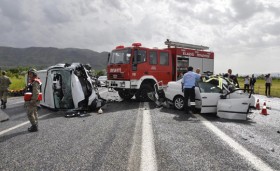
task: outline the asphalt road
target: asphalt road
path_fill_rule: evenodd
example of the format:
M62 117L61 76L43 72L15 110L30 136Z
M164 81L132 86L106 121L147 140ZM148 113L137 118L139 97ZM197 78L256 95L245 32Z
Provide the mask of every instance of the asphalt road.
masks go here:
M64 111L55 111L45 108L39 109L39 132L30 133L26 130L30 126L24 110L22 98L10 98L7 107L4 112L10 116L9 120L0 123L0 170L97 170L132 170L172 170L176 171L183 170L280 170L280 136L279 132L280 111L276 106L267 112L271 114L267 116L260 115L258 111L252 111L247 121L235 121L221 119L212 114L204 115L186 115L182 112L167 108L157 108L154 103L141 103L134 100L128 101L121 101L116 92L108 93L106 88L101 88L100 92L102 97L110 101L103 109L104 114L99 114L95 110L85 117L64 118Z

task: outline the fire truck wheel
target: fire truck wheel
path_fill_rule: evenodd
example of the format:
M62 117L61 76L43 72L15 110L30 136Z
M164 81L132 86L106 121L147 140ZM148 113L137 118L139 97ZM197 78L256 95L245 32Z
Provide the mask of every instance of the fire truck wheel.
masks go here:
M133 93L128 90L127 91L125 90L119 90L118 93L121 98L125 100L130 100L134 95L134 93Z
M184 97L182 96L176 96L173 101L174 107L175 109L179 110L183 110L184 108Z
M135 96L138 101L145 102L151 101L149 97L148 98L148 93L154 91L152 87L150 86L151 85L146 84L142 85L140 89L139 89L135 95Z

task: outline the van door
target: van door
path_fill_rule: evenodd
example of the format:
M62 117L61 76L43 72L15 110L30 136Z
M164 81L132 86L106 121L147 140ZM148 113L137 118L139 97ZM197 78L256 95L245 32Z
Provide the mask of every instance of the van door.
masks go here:
M247 115L249 111L249 108L250 102L249 98L237 98L233 99L219 99L218 101L217 112L218 110L217 115L221 118L230 119L241 120L245 120L247 119Z

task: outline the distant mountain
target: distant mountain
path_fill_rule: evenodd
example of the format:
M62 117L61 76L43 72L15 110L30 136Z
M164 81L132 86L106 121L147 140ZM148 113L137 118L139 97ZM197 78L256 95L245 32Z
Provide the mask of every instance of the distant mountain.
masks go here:
M1 47L0 45L0 67L4 68L8 68L20 66L31 66L43 68L41 67L47 67L59 63L69 63L78 62L84 64L89 63L93 69L97 70L101 70L106 68L107 60L108 56L108 52L101 52L101 53L86 49L69 48L61 49L56 48L52 47L37 47L23 48Z

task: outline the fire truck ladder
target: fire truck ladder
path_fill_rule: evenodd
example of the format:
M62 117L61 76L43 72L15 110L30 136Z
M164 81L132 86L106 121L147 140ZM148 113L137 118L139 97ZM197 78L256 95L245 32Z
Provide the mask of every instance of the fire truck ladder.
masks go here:
M176 48L178 47L185 48L189 48L197 50L208 50L209 48L210 47L200 45L196 45L184 43L170 41L168 38L166 42L165 40L165 45L167 45L169 49L172 45L173 46Z

